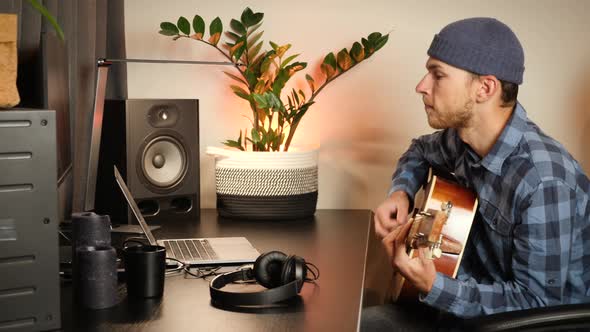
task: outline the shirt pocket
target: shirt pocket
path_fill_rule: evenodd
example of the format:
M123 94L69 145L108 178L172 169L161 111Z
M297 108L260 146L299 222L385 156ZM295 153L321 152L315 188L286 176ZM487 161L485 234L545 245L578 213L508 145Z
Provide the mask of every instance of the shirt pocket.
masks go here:
M500 211L496 206L491 203L487 201L482 199L479 203L480 203L479 211L486 226L496 235L501 238L511 238L513 229L513 223L502 215Z

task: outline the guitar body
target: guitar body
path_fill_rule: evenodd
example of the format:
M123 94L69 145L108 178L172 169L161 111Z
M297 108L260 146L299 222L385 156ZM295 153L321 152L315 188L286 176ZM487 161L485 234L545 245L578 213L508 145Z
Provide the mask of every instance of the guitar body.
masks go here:
M438 257L433 257L436 270L455 279L475 214L477 210L477 199L474 193L452 181L436 176L432 176L425 189L425 198L420 211L427 211L426 215L435 220L442 219L436 226L427 229L433 234L424 234L424 232L416 232L421 236L440 240L434 247L438 247ZM418 291L399 274L395 272L393 280L392 297L393 301L402 300L416 301L418 297ZM419 251L409 246L408 253L411 257L416 257ZM438 218L441 210L446 206L450 207L443 218ZM409 222L415 223L420 217L417 212ZM419 243L420 241L406 241L410 243ZM417 228L413 223L412 229ZM436 218L431 216L435 214Z

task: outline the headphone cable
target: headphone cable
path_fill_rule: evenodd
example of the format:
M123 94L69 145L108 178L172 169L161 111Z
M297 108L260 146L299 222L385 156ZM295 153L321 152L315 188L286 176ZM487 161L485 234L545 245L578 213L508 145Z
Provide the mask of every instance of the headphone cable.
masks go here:
M318 267L314 264L309 262L305 262L305 264L313 276L313 278L306 278L306 281L315 281L319 279L320 275L320 271ZM311 267L315 268L315 272L312 268ZM317 274L316 272L317 270Z

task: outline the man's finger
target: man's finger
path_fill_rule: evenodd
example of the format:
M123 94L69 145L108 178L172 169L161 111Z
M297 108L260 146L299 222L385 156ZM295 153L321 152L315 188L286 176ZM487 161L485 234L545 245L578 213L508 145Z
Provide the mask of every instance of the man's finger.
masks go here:
M383 239L388 233L381 225L381 224L378 219L377 220L375 216L374 224L375 226L375 232L378 238Z
M397 228L391 232L388 233L382 240L382 245L384 246L389 257L391 260L395 252L396 248L395 247L395 240L401 230L401 228Z
M401 230L401 228L397 228L390 232L383 238L382 243L385 245L393 246L393 244L398 236L398 235Z
M405 252L406 240L408 234L412 224L412 221L405 223L402 227L397 228L400 229L396 238L395 243L396 247L400 247L395 249L400 250L401 250L402 245Z
M396 219L392 218L392 214L395 214L397 209L395 207L391 207L389 208L384 208L378 212L380 212L380 213L378 217L382 227L389 233L390 232L397 227L397 224Z
M396 219L398 223L403 225L407 222L408 212L409 207L408 203L404 201L400 201L397 210Z
M382 240L382 244L385 249L387 254L390 259L393 255L394 249L392 242L395 237L396 236L392 236L393 231L392 233L387 234Z
M375 227L375 231L379 238L384 238L391 231L384 225L388 222L383 220L383 216L382 209L378 209L375 213L374 217Z

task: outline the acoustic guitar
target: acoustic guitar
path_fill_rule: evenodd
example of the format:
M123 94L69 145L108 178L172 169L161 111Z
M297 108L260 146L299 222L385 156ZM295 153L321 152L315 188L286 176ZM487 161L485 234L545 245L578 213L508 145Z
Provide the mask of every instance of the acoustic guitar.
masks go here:
M406 241L406 249L409 257L415 257L419 254L417 248L426 248L426 257L434 260L436 271L455 278L459 267L465 246L477 208L477 199L474 193L452 181L432 174L424 191L425 198L421 207L414 212L412 217L408 222L412 223ZM398 273L395 273L391 293L393 301L404 300L416 300L418 296L418 291Z

